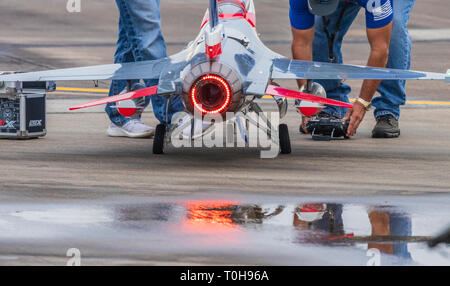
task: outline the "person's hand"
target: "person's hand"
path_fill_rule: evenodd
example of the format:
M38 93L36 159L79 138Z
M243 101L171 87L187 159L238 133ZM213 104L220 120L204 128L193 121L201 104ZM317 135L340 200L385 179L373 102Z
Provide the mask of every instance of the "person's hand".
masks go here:
M366 108L360 103L356 101L353 106L353 108L349 110L343 120L347 122L350 118L350 122L348 127L346 136L350 138L351 137L355 135L358 128L364 117L366 112Z
M311 134L311 133L307 128L307 124L310 119L311 119L310 117L302 116L302 120L301 129L303 130L304 134Z

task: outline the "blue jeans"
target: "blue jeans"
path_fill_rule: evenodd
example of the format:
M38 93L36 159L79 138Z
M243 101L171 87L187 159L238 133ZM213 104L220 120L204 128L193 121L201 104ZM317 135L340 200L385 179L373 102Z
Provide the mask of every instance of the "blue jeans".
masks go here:
M115 0L120 13L117 47L114 58L114 63L139 62L137 61L156 60L166 57L166 48L164 39L161 30L160 7L160 0ZM161 96L155 95L149 97L145 97L145 106L147 107L151 99L155 116L162 123L169 124L173 114L184 109L183 103L180 97L176 97L172 96L169 108L167 108L168 100ZM105 110L112 123L121 126L130 120L118 113L117 109L110 107L116 105L114 103L106 105ZM117 95L126 88L127 82L123 80L118 81L112 81L109 96ZM146 87L157 85L159 80L144 80ZM166 120L166 111L168 111L168 115Z
M390 47L389 58L387 68L404 69L409 69L411 60L411 40L407 30L407 26L411 12L415 4L415 0L393 0L394 12L393 29ZM400 105L404 105L406 100L405 81L393 80L382 81L378 89L380 96L373 99L372 103L375 108L374 115L376 118L386 114L391 114L398 120L400 116ZM339 31L334 44L334 51L335 63L343 63L341 50L343 38L347 32L357 15L360 9L359 5L351 2L347 8L340 24ZM329 62L329 58L328 49L323 47L328 47L328 40L324 30L322 19L321 17L316 17L315 30L315 37L313 47L313 60L321 62ZM328 98L342 101L349 102L348 95L351 91L351 87L338 80L316 80L326 89ZM334 29L339 16L344 6L345 1L341 0L337 12L326 18L331 21L328 28L331 33ZM347 108L331 107L324 108L324 112L340 117L346 116Z
M403 214L393 213L389 213L390 231L390 235L395 236L411 236L412 232L412 228L411 219L409 216ZM397 242L393 244L394 255L402 258L411 259L411 255L408 250L408 246L407 242Z

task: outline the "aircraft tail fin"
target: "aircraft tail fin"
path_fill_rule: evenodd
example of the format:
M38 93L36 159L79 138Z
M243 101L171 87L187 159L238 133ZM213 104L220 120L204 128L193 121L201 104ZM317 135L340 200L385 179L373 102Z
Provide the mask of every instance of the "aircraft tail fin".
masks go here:
M211 30L213 30L219 23L219 15L218 0L210 0L210 5L209 9L210 17L210 22Z
M209 16L210 30L205 30L205 45L206 45L205 49L206 55L210 58L214 58L218 56L222 53L223 30L223 26L219 24L219 15L218 0L210 0Z

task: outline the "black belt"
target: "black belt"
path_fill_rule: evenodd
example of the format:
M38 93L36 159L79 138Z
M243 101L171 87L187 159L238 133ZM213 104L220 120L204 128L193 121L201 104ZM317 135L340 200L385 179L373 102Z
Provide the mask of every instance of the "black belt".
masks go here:
M328 28L329 23L330 25L330 19L327 19L324 15L322 18L324 29L324 31L327 37L328 41L329 55L329 60L331 64L335 61L334 52L334 45L335 39L339 31L339 28L342 21L342 19L346 10L349 5L349 1L346 1L346 2L339 16L335 29L331 35L330 34Z

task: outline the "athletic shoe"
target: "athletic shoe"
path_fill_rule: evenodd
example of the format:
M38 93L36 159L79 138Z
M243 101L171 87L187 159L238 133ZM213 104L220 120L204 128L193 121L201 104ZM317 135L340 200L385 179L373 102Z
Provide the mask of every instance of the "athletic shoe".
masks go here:
M386 114L388 115L383 115L377 118L377 122L372 132L372 137L375 138L396 138L400 136L400 132L398 120L396 120L394 116L390 114Z
M125 124L121 127L118 126L112 123L109 127L107 131L108 136L113 137L120 137L141 138L145 138L154 137L155 129L142 123L139 119L132 119Z

